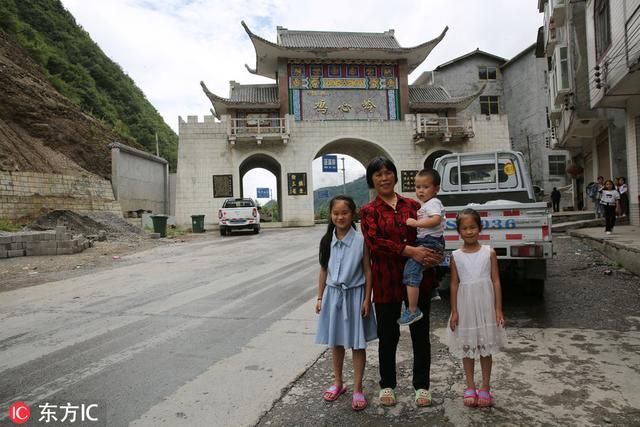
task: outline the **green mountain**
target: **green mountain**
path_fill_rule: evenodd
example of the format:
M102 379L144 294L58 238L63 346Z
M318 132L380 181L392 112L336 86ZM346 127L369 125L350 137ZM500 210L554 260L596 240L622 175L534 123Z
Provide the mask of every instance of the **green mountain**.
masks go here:
M353 198L358 208L370 201L369 190L366 181L366 177L363 176L355 180L345 184L344 191L342 185L321 188L314 191L314 210L316 217L324 219L328 217L328 203L331 199L333 197L340 194L345 194Z
M160 155L169 161L171 169L175 170L177 158L177 136L129 76L115 63L105 55L99 47L77 23L73 17L63 6L59 0L0 0L0 29L11 36L23 48L28 51L32 59L41 66L48 80L59 92L81 108L85 112L100 120L122 138L123 143L132 142L155 154L156 134L160 143Z

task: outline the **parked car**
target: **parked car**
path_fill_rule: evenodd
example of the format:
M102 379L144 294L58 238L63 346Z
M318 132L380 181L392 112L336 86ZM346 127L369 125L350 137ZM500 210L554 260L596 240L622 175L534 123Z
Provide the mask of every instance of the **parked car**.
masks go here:
M252 230L257 235L260 231L260 214L257 204L253 199L247 198L231 198L225 200L218 212L220 234L223 236L230 234L232 230L248 229Z

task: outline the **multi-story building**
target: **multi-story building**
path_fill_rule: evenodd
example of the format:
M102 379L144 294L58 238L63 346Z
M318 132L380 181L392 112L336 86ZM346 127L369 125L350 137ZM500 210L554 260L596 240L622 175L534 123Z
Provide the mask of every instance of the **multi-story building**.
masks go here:
M588 75L586 79L592 108L606 108L617 109L621 112L625 125L626 149L621 155L626 154L626 174L622 169L614 170L612 176L626 176L629 189L630 213L630 222L635 225L640 224L639 194L640 180L639 174L640 164L640 0L587 0L585 10L586 32L587 36L586 47L586 55Z
M545 109L546 105L546 61L535 57L535 44L526 49L509 60L478 49L439 65L432 71L424 72L413 84L431 84L444 87L454 97L474 90L480 85L484 87L482 94L461 113L467 116L476 117L494 123L507 122L512 149L523 152L528 164L528 171L534 184L540 186L548 195L553 187L561 187L567 185L566 163L568 158L568 152L554 151L548 148L550 129Z
M229 97L212 94L202 82L203 90L212 102L212 114L201 121L194 115L180 121L176 197L176 222L189 225L191 215L205 214L207 223L217 223L215 214L225 197L243 196L242 178L251 168L264 168L276 176L279 212L283 225L313 225L313 184L312 161L326 154L339 153L348 155L367 165L375 156L386 156L396 164L400 180L397 191L412 198L414 193L412 180L417 170L429 165L443 153L509 149L508 120L494 110L496 103L490 99L486 101L489 115L461 114L480 96L484 86L478 83L452 94L440 85L420 83L408 85L409 74L420 65L443 38L447 29L434 39L410 48L400 47L392 30L376 33L296 31L278 27L276 43L255 34L243 23L256 52L256 66L248 71L275 80L270 84L244 85L231 81Z
M607 178L627 175L625 120L623 111L607 108L605 104L595 105L592 101L592 94L590 88L593 84L588 60L589 40L593 38L588 29L590 17L584 2L574 2L567 0L538 0L538 10L544 14L544 24L538 34L537 50L547 59L548 100L547 105L549 118L552 127L551 146L556 149L568 150L571 158L568 170L572 173L574 192L574 207L592 209L592 202L585 194L585 186L601 175Z

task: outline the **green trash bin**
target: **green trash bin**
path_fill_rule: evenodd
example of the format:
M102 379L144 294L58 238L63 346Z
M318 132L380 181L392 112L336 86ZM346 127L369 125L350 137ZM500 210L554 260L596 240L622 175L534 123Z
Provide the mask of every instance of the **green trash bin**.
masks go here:
M191 216L192 220L192 232L195 233L202 233L205 231L204 228L204 219L205 215L193 215Z
M166 228L168 216L166 215L151 215L151 217L153 224L154 233L159 233L161 237L166 237Z

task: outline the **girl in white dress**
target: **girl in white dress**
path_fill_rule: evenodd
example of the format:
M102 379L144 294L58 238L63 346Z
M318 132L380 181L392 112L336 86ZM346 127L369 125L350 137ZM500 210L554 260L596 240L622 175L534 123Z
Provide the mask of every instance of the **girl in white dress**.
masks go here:
M450 268L451 272L451 313L448 332L449 350L455 356L462 358L467 387L464 392L463 397L465 406L491 407L493 403L490 386L492 355L500 349L506 340L505 329L505 319L502 311L501 290L496 253L490 246L480 245L478 240L482 227L480 215L474 209L465 209L456 218L457 230L464 242L461 248L453 252ZM479 358L482 372L482 384L477 390L474 378L475 358Z

